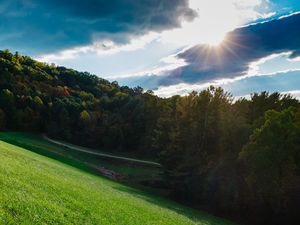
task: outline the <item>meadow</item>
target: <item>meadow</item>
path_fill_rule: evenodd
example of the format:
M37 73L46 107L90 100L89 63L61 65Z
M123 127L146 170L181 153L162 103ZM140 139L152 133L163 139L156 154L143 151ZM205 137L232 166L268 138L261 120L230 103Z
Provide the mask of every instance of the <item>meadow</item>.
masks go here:
M55 159L64 163L97 175L101 174L101 168L104 168L117 174L124 178L122 182L132 186L137 186L149 189L149 184L147 188L143 183L162 182L162 169L158 167L145 164L136 163L135 161L125 160L120 160L112 158L103 157L92 154L77 151L72 148L62 146L48 141L44 136L40 134L20 132L0 132L0 140L10 143L17 146L25 148L42 155ZM140 156L121 153L119 152L114 152L113 155L120 157L134 157L135 160ZM109 152L104 149L93 149L94 152L108 154ZM161 189L156 189L160 194L163 193ZM68 146L79 147L74 145L68 143Z
M124 225L132 224L136 225L141 224L165 225L190 224L217 225L234 224L230 222L183 206L176 203L140 190L132 188L93 174L84 170L35 153L20 147L1 141L0 142L0 224L98 224L109 225L113 224Z

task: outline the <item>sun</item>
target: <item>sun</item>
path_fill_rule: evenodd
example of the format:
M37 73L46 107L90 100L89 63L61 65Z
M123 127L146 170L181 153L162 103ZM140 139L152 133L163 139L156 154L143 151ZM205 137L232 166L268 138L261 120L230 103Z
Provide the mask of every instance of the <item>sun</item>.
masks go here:
M204 22L206 21L201 19L197 19L190 23L183 23L181 28L165 32L160 36L162 36L161 40L164 42L171 43L181 44L183 43L189 46L199 44L206 44L212 46L218 46L223 42L228 31L227 27L223 26L216 21L211 20L208 22Z
M196 37L195 38L199 44L205 44L213 46L217 46L221 44L223 42L228 31L228 28L221 22L219 20L213 19L205 20L200 18L197 20L193 22L195 23L190 24L191 26L188 35Z
M234 3L233 5L234 0L211 0L207 1L201 0L190 0L190 7L197 12L197 16L191 21L183 21L180 28L167 31L162 34L162 41L172 43L181 44L183 43L189 46L199 44L205 44L213 46L217 46L221 44L225 37L228 32L236 27L239 22L239 16L236 9Z
M226 33L227 32L221 33L215 32L211 32L210 35L204 36L206 37L202 39L203 44L206 44L210 46L216 46L216 47L222 44L225 39Z

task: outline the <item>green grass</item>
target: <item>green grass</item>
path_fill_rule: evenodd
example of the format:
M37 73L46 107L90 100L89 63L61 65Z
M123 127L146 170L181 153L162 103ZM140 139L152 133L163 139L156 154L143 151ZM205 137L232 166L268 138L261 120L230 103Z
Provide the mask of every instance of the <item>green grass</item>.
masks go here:
M70 148L66 148L48 141L43 138L40 134L17 132L0 132L0 140L4 141L40 154L57 160L64 163L97 175L102 175L99 171L99 167L103 167L110 170L127 177L126 179L122 181L124 184L142 189L161 195L168 195L169 190L161 187L151 185L151 182L163 182L162 172L160 168L133 163L117 160L109 160L109 159L74 150Z
M207 225L212 224L228 225L233 223L181 206L175 203L108 180L88 173L52 159L37 154L22 148L0 141L0 224L93 224L110 225L114 224L121 225L151 225L203 224Z
M42 136L37 134L20 132L0 132L0 140L28 149L42 155L53 158L73 166L93 172L97 172L96 168L100 166L128 176L135 177L139 177L143 176L148 177L158 176L161 171L161 169L150 166L141 165L134 163L130 163L125 161L115 160L109 160L106 158L101 157L82 152L80 152L54 144L42 138ZM129 156L127 155L121 155L124 156Z

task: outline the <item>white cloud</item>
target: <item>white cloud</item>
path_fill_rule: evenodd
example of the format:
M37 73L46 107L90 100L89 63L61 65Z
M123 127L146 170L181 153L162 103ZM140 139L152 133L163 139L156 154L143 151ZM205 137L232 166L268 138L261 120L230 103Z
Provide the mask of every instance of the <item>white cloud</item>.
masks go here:
M76 47L71 49L67 49L56 53L48 54L39 56L35 59L45 62L62 61L68 59L72 59L78 57L82 54L91 53L95 53L99 55L105 55L116 54L123 51L134 51L143 48L148 44L153 41L158 40L158 34L153 32L146 35L132 40L128 44L119 45L115 44L112 40L106 40L96 41L92 44L87 46Z
M161 97L169 97L175 95L185 95L193 91L200 91L210 86L220 86L228 84L238 80L244 79L248 76L243 76L239 77L231 79L220 79L215 81L204 83L192 84L182 83L174 85L168 86L162 86L155 90L154 91L155 94Z
M293 96L299 100L300 100L300 90L293 90L289 91L280 93L283 94L289 94Z
M184 22L181 28L179 28L163 32L161 40L167 43L169 42L182 43L186 45L192 45L200 43L213 44L217 44L221 42L225 36L226 33L231 30L248 22L261 18L265 18L275 14L267 12L263 13L259 13L256 9L267 1L265 0L196 0L190 0L190 7L197 11L199 16L193 22Z
M176 58L176 55L171 55L160 60L163 65L157 66L148 70L146 70L136 73L125 74L121 75L111 76L109 78L110 80L126 78L132 77L133 78L145 76L149 76L153 75L158 76L163 76L178 68L179 68L184 66L188 64L184 61L186 60Z
M221 79L210 82L204 83L198 83L194 84L182 83L174 85L158 87L154 92L157 95L161 97L170 97L174 95L186 95L191 92L194 91L200 91L210 86L224 87L225 86L234 82L244 80L246 81L247 78L253 77L268 76L272 77L281 74L287 74L291 72L300 72L300 69L292 69L290 70L284 70L271 73L261 74L250 75L246 75L230 79ZM293 95L297 94L294 90L294 92L285 92ZM244 97L242 96L236 96L239 97Z
M288 61L293 62L300 62L300 56L293 58L289 58Z
M274 16L278 13L275 12L268 12L270 13L265 13L260 16L264 19L266 19Z
M170 97L174 95L185 95L193 91L200 91L208 87L210 85L206 84L198 84L190 85L192 84L180 83L182 84L178 84L165 87L160 87L156 90L154 90L154 93L159 96L162 97Z
M250 76L254 76L259 74L260 72L261 74L260 67L263 65L267 62L277 58L285 56L286 57L288 57L293 52L284 52L282 53L276 54L272 54L266 57L262 58L257 61L252 63L249 65L249 69L247 75Z

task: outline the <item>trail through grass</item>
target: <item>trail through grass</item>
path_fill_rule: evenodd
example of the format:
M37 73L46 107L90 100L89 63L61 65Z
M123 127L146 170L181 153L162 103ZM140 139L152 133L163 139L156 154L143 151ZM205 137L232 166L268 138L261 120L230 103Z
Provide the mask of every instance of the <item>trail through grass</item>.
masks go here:
M60 145L55 144L50 142L46 140L40 135L31 133L15 132L0 132L0 140L28 149L42 155L53 158L76 167L90 171L98 172L94 169L100 166L104 167L125 175L134 176L155 176L159 174L161 170L157 167L141 165L134 162L116 160L105 158L87 153L77 151L71 148L66 148Z

